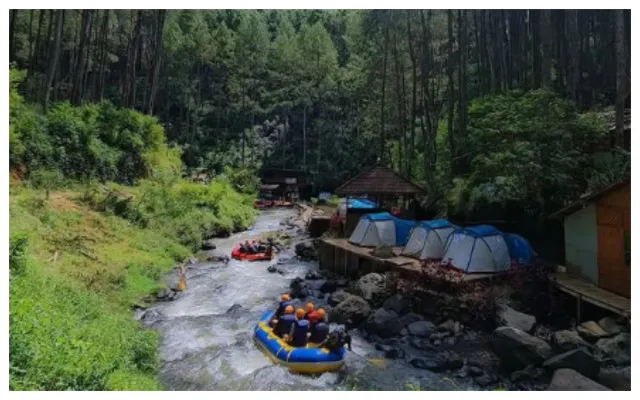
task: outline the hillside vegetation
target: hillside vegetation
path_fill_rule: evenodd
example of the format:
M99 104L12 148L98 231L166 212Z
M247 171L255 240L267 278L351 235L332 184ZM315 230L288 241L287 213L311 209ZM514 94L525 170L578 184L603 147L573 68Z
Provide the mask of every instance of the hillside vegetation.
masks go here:
M202 239L247 228L256 216L252 203L257 181L250 171L227 170L205 185L181 179L180 150L167 146L163 129L154 118L129 110L119 109L106 102L75 107L65 103L55 105L45 114L23 100L15 89L21 73L11 71L10 112L10 150L13 168L10 200L10 390L151 390L160 388L156 378L157 360L157 334L143 329L132 317L131 305L143 303L146 296L158 290L160 277L200 247Z

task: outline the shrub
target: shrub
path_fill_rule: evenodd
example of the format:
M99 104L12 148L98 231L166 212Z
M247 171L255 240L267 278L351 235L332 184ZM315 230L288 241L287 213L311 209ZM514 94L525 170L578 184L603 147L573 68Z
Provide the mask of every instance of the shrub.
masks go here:
M19 232L21 233L15 233L10 235L9 254L9 264L11 276L19 276L23 274L26 268L26 253L28 242L28 237L26 233Z

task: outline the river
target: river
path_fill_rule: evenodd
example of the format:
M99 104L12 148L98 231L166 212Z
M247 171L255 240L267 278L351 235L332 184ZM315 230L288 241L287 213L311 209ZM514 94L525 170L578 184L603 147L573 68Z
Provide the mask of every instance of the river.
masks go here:
M305 376L292 373L282 367L274 365L255 346L252 340L252 328L264 310L275 308L279 295L287 291L291 280L296 277L303 277L310 270L318 268L317 263L295 261L293 249L287 249L277 255L281 259L288 259L285 275L267 272L268 262L249 263L232 260L228 263L202 263L187 269L187 288L175 301L159 303L145 313L144 323L160 333L159 355L161 362L159 377L165 390L402 390L412 388L427 390L463 390L472 389L471 385L454 377L414 368L405 362L383 359L379 352L356 331L353 338L353 351L348 353L345 367L337 373L326 373L319 376ZM280 222L295 214L296 210L268 210L261 212L252 229L218 241L215 253L228 255L235 243L262 233L281 229ZM173 286L177 279L175 272L165 277Z

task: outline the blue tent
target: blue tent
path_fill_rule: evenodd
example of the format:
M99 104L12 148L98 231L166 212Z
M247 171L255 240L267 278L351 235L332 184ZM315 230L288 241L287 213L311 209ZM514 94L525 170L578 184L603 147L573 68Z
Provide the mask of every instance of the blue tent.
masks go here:
M506 233L502 235L508 247L511 258L516 264L523 265L531 265L533 262L535 256L535 252L530 244L527 239L517 234L510 233Z
M423 221L414 226L403 250L402 254L408 256L415 257L419 259L441 259L444 254L445 247L449 235L458 227L443 219L438 220Z
M459 228L453 231L449 236L443 258L443 262L449 263L455 267L467 273L489 273L502 272L509 269L511 260L508 247L503 237L503 234L494 227L489 225L481 225L467 228Z
M375 247L382 246L405 246L411 230L415 226L416 222L397 218L386 212L381 213L366 214L361 217L359 222L349 240L353 243L362 246L371 246Z

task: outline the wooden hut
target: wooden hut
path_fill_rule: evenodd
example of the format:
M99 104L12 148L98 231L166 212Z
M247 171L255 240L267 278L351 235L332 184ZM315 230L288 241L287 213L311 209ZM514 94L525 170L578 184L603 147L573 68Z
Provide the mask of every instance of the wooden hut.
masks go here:
M608 186L596 192L588 194L553 214L552 217L563 219L565 239L565 255L568 272L590 282L607 291L630 298L630 242L631 186L630 177L620 182Z
M390 206L394 206L400 203L408 203L415 199L415 197L424 193L424 189L410 181L391 169L383 166L374 166L364 170L354 177L343 184L334 191L337 195L347 197L347 203L349 198L365 197L371 200L375 200L380 207L377 209L347 210L344 233L348 236L355 228L362 214L389 210ZM411 212L405 207L403 215L404 218L412 218Z

